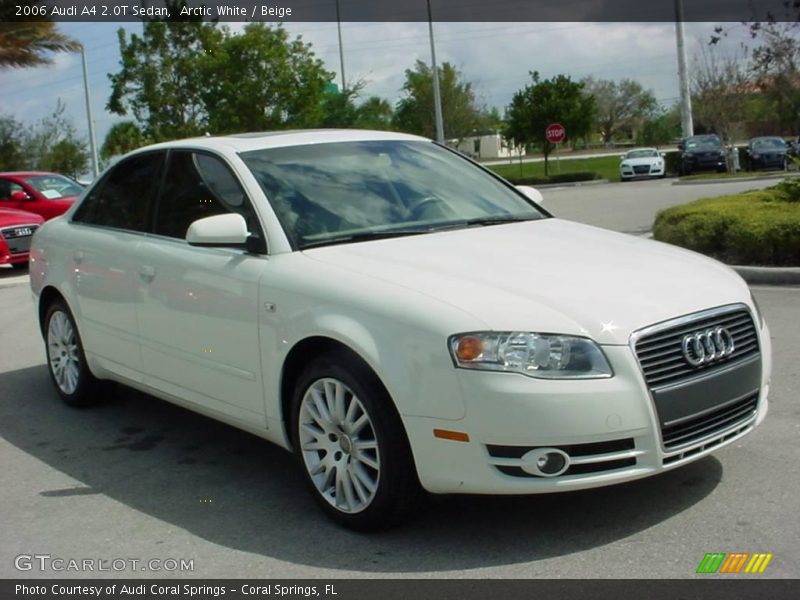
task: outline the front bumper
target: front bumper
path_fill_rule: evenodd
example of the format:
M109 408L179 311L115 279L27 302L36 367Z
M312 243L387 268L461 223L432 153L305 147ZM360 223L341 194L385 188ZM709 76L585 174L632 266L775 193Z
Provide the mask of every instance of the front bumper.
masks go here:
M458 422L418 417L403 417L422 484L431 493L529 494L585 489L624 482L652 475L689 463L741 438L763 421L768 408L770 361L769 336L765 325L760 336L762 343L762 371L755 409L728 425L677 449L664 449L657 411L636 359L628 346L603 346L616 375L605 380L561 381L536 380L518 374L458 371L466 410L465 417ZM570 467L562 475L547 477L531 475L532 462L539 448L555 448L569 455ZM468 442L441 439L432 434L433 429L457 430L470 436Z
M653 165L649 166L645 165L636 165L632 166L628 165L624 165L620 167L620 175L621 179L626 179L654 177L662 177L665 173L665 166L663 165Z

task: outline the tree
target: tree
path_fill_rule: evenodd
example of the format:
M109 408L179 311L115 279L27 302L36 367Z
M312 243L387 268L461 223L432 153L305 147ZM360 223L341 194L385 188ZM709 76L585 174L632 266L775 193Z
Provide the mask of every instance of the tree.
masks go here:
M284 28L249 22L239 34L234 34L226 27L198 19L187 22L150 21L145 23L143 36L133 34L129 41L124 30L119 30L122 70L111 75L112 93L108 103L109 110L120 115L133 115L147 138L153 142L208 133L224 133L318 126L322 119L325 88L333 76L300 37L291 40Z
M115 156L123 155L149 143L139 127L133 121L124 121L119 123L114 124L107 133L100 151L101 159L108 160Z
M623 131L631 133L640 129L648 119L654 116L659 108L652 90L645 90L640 83L630 79L623 79L618 82L587 77L583 81L587 93L595 98L595 104L597 108L596 126L601 134L605 143L609 143Z
M386 100L377 96L372 96L358 106L357 113L357 118L354 127L363 129L392 130L392 124L393 110L391 104Z
M506 110L506 126L503 133L506 138L512 140L516 146L535 145L541 148L545 157L545 174L548 175L548 157L554 145L546 139L545 132L548 125L554 122L560 122L566 129L569 138L581 138L590 132L595 112L595 102L593 97L584 93L584 83L572 81L570 77L560 74L548 80L541 80L538 72L531 72L532 83L515 93L510 104Z
M8 115L0 115L0 171L4 171L19 170L25 166L24 138L25 131L22 124L13 117Z
M65 106L59 99L56 108L52 114L27 127L11 116L0 116L0 170L22 170L35 169L62 172L74 176L85 172L89 163L89 157L86 147L86 142L78 136L74 126L70 120L64 116Z
M656 116L650 119L645 123L637 137L636 143L640 145L653 146L657 146L667 144L681 136L681 128L680 105L677 103L667 110L663 110Z
M52 171L65 174L73 178L77 178L87 170L89 159L85 143L79 140L72 138L66 138L55 143L40 160L39 168L46 171Z
M36 7L42 4L42 0L0 0L0 69L4 68L33 67L49 64L53 61L47 54L53 52L74 52L80 50L81 46L79 42L58 32L55 24L46 16L37 16L35 21L15 21L16 7Z
M206 54L200 58L199 70L202 89L200 96L208 114L209 130L216 132L253 131L313 127L318 126L324 117L323 103L327 85L335 75L325 70L323 62L315 56L309 44L303 42L301 37L290 40L288 32L281 27L272 27L264 23L248 23L240 35L232 35L227 29L223 29L218 51Z
M111 112L124 116L131 114L143 125L144 133L155 141L198 135L205 132L209 117L202 101L205 83L199 68L202 57L219 51L222 33L212 24L199 21L178 22L149 21L144 23L143 35L132 34L129 41L124 28L118 31L122 68L118 73L109 75L112 91L107 106ZM220 77L224 77L224 71L220 71Z
M701 53L695 60L694 76L691 84L693 112L698 122L719 135L725 143L732 144L737 134L737 128L746 118L748 104L746 100L752 89L747 62L743 56L724 56L713 46Z
M769 112L785 132L790 131L794 134L800 133L800 4L795 0L784 2L784 15L768 13L766 20L744 23L756 45L750 52L750 73L753 77L753 91L763 93L770 105ZM710 40L710 46L718 45L727 35L727 30L718 26ZM743 52L747 53L748 49L743 47Z
M405 70L406 79L402 90L405 95L397 104L393 120L393 125L395 129L432 138L436 137L432 70L425 62L417 61L414 68ZM461 81L462 75L451 63L445 62L439 69L440 90L445 139L457 139L471 134L478 124L478 110L475 103L475 96L471 83Z
M377 96L372 96L360 104L355 103L366 84L363 80L351 83L347 90L341 92L336 85L332 83L328 84L323 102L323 108L324 116L321 123L321 127L391 130L392 108L388 101Z

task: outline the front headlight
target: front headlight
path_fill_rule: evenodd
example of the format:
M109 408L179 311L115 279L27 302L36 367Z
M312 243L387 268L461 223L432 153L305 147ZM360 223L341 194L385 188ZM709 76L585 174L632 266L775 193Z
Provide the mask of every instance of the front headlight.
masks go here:
M448 346L456 366L462 368L519 373L536 378L557 379L576 379L607 378L613 375L612 369L598 345L590 339L574 336L525 332L474 332L450 336Z

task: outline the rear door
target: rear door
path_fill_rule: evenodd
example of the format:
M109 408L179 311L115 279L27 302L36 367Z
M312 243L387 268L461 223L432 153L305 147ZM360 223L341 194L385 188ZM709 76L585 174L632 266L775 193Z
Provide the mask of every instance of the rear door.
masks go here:
M141 381L142 362L138 339L137 306L140 302L139 287L141 262L138 256L139 248L148 225L151 207L164 160L163 151L134 156L118 163L90 193L72 217L73 231L72 255L63 258L70 265L71 281L75 298L74 310L78 312L85 349L90 360L94 360L103 368L134 381Z

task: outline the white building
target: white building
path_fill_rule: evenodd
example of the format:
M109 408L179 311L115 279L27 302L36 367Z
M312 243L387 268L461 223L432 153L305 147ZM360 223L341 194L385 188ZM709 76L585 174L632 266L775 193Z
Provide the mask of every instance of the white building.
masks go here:
M505 139L500 133L494 133L485 135L464 137L460 140L450 140L449 145L464 154L474 159L482 159L515 158L520 156L520 151L524 157L525 151L524 147L515 147L511 141Z

